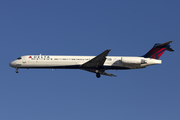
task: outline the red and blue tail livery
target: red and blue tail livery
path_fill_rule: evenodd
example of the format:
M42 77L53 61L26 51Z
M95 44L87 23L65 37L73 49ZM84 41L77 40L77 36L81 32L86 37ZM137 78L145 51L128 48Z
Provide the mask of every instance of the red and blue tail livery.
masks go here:
M174 51L171 47L170 49L170 45L168 45L174 41L170 41L165 43L160 44L160 43L155 44L153 48L147 53L143 56L142 57L148 58L159 59L161 56L165 51L166 50L170 51Z

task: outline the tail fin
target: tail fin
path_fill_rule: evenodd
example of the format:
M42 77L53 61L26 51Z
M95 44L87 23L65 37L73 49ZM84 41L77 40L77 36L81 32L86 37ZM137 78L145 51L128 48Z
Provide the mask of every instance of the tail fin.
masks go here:
M155 44L153 48L147 53L143 56L142 57L148 58L159 59L161 55L165 52L165 50L171 51L175 51L171 48L170 49L170 45L168 45L174 41L170 41L165 43L159 44L160 43Z

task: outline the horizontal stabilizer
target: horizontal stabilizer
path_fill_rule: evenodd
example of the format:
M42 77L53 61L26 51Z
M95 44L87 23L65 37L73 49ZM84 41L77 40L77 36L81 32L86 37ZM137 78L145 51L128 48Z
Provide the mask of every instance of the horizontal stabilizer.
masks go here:
M169 46L166 50L171 52L175 51L171 48Z

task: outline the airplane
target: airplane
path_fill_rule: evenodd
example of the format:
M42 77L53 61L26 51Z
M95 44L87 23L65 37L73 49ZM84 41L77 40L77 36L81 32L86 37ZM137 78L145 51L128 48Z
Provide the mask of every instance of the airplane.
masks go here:
M171 51L175 51L168 45L174 41L170 41L161 44L159 43L155 44L151 50L144 55L139 57L119 56L107 56L108 54L111 50L109 49L106 50L100 54L96 56L62 56L42 55L28 55L22 56L11 62L10 62L9 66L16 68L16 73L18 73L18 69L21 68L25 68L29 69L31 68L40 69L38 68L47 69L79 69L94 73L95 73L97 78L101 78L101 75L112 76L117 76L110 73L104 72L107 70L118 70L133 69L137 69L144 68L148 66L157 64L161 64L162 62L163 61L159 60L160 56L166 51L164 50Z

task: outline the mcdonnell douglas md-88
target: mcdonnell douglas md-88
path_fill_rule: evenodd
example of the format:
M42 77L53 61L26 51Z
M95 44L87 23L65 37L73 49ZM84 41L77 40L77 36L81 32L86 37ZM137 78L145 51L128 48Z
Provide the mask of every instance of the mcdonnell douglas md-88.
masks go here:
M18 73L18 69L21 68L25 68L30 69L28 68L33 68L40 69L38 68L51 69L80 69L95 73L97 78L98 78L102 75L111 76L116 76L112 74L104 71L107 70L115 70L134 69L145 68L145 67L150 65L161 64L162 62L163 61L159 60L160 56L166 51L164 50L171 51L175 51L168 45L174 41L170 41L165 43L159 44L155 44L153 48L148 52L144 55L139 57L119 56L107 56L110 51L109 49L103 52L97 56L61 56L41 55L28 55L22 56L13 61L9 64L11 67L16 68L16 73Z

